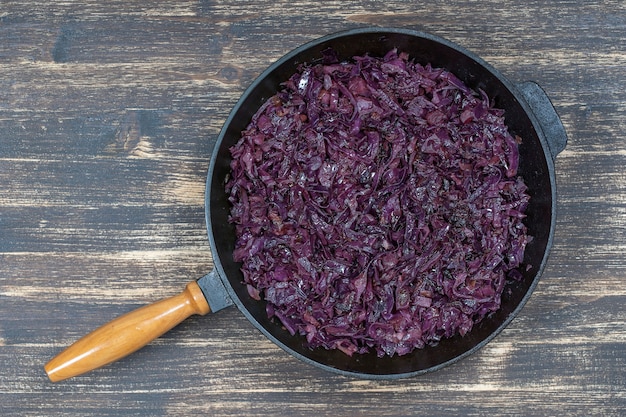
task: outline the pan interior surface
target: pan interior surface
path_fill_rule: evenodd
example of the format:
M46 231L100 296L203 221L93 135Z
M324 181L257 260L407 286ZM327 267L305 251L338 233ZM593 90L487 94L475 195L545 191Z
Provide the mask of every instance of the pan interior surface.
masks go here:
M555 213L553 202L555 198L553 164L546 150L545 139L533 115L518 98L515 88L501 75L478 57L443 39L416 31L381 29L362 29L331 35L305 45L291 52L268 68L246 91L229 116L218 138L207 180L207 225L216 267L235 303L246 316L261 332L288 352L308 363L339 373L373 379L406 377L436 370L476 351L499 333L513 318L522 307L537 283L546 261L553 234ZM348 356L337 350L309 349L303 336L291 336L280 323L267 318L265 302L253 300L249 296L238 264L231 259L236 237L234 228L228 221L230 207L224 187L230 168L231 157L228 149L235 144L259 107L280 89L280 84L290 77L301 63L314 63L321 60L323 50L333 48L342 61L360 55L384 56L392 47L408 53L412 59L418 62L444 68L452 72L474 90L482 89L494 100L495 106L505 110L506 123L511 133L521 136L519 173L528 185L531 198L525 222L533 239L526 248L522 281L508 284L502 296L502 306L499 310L476 324L468 334L443 340L436 346L428 346L406 355L380 358L374 353Z

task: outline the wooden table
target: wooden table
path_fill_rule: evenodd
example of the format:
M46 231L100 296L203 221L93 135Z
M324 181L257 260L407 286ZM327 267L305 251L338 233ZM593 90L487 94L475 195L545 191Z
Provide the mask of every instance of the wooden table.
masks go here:
M503 1L301 1L79 0L71 2L3 0L0 6L0 414L8 416L342 415L514 416L617 416L626 414L626 240L626 87L626 6L622 0ZM208 272L213 264L204 224L204 181L215 139L232 106L249 83L273 61L302 43L335 31L370 25L415 28L443 36L477 53L514 81L535 80L548 92L569 134L569 146L557 157L558 217L555 240L549 263L531 300L508 328L477 354L435 373L394 381L359 380L331 374L296 360L265 339L234 307L209 317L194 317L136 354L92 373L56 384L49 383L42 366L64 347L104 322L136 307L181 291L185 283Z

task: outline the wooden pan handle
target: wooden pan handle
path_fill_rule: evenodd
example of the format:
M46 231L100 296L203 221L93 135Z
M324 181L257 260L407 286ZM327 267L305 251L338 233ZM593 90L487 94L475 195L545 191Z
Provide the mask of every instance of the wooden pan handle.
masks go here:
M56 382L82 374L120 359L134 352L168 331L193 314L205 315L210 312L210 308L198 284L194 281L188 284L182 293L140 308L124 315L102 326L79 340L56 356L46 364L44 368L51 381Z

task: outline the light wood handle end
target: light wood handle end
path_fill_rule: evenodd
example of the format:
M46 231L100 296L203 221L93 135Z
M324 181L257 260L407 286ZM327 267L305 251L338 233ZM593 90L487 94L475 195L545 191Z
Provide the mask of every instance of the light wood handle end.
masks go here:
M104 325L85 336L64 350L47 363L44 368L50 380L56 382L82 374L120 359L139 349L171 329L191 315L195 314L204 315L210 312L210 308L198 284L194 281L188 284L183 292L174 296L140 308L124 315Z

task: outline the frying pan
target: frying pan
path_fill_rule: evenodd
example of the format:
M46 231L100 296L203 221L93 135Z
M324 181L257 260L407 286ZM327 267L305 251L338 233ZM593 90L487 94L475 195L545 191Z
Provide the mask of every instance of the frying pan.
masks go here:
M404 29L378 28L360 28L325 36L295 49L271 65L247 89L231 111L218 137L210 163L206 184L205 204L207 229L215 266L211 273L189 284L181 294L129 313L103 326L81 339L51 360L45 367L50 379L55 381L71 377L104 365L135 351L191 315L214 312L234 304L259 331L287 352L307 363L335 373L369 379L390 379L408 377L434 371L468 356L485 345L510 323L526 303L544 270L553 239L556 215L556 199L554 159L566 146L567 138L564 128L546 93L535 82L511 83L499 72L473 53L449 41L427 33ZM506 123L511 133L521 136L519 174L525 179L531 197L525 221L529 234L534 237L525 249L521 281L508 283L502 296L501 308L475 325L468 334L441 340L437 346L428 346L403 356L377 357L375 353L347 355L338 350L310 349L303 336L292 335L278 322L267 317L265 302L254 300L248 295L239 264L233 260L232 254L236 240L234 227L228 221L230 207L224 185L230 170L231 156L228 149L235 144L259 107L280 89L280 84L289 78L301 63L316 63L322 59L322 51L333 48L341 60L364 54L382 56L392 48L406 52L416 61L447 69L475 90L482 89L494 100L495 106L505 110Z

